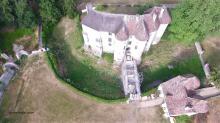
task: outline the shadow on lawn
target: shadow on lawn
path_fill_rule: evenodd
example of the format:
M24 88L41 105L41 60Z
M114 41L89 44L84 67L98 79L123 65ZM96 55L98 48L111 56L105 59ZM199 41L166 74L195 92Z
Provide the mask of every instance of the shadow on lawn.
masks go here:
M168 65L162 65L156 68L150 67L143 68L139 69L143 72L144 78L144 80L141 87L143 93L147 92L150 89L157 86L161 83L166 81L174 77L179 75L192 74L196 76L201 80L201 84L203 85L205 78L201 64L198 57L194 55L194 56L188 58L184 60L177 62L171 62L174 68L170 69L166 66ZM152 83L156 83L154 84L152 86Z

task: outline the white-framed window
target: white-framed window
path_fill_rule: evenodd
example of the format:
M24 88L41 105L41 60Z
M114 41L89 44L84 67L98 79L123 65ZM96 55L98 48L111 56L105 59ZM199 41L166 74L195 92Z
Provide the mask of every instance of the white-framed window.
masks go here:
M132 42L130 41L128 41L128 45L131 45Z
M112 42L112 39L110 38L107 39L109 40L107 41Z
M89 41L88 34L85 32L83 32L83 36L88 43Z
M135 44L135 51L138 47L137 44L136 46Z
M110 31L109 33L110 37L112 34Z
M100 42L100 40L96 38L96 42Z
M112 46L112 44L110 43L107 45Z

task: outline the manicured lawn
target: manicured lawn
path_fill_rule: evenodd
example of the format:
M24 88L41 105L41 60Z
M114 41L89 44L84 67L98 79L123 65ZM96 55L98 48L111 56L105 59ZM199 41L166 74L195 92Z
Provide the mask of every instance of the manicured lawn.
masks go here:
M26 35L31 35L33 33L32 29L16 29L15 31L11 32L7 32L1 33L0 31L0 50L1 50L8 53L12 53L12 45L16 40L17 39L22 37Z

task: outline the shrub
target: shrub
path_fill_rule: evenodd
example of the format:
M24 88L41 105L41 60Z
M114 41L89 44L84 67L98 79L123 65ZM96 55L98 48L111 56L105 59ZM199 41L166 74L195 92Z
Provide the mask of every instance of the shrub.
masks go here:
M150 8L154 6L156 4L152 3L146 3L143 5L139 5L137 10L138 14L144 14L145 11Z
M220 88L220 69L219 71L216 67L211 74L211 81L214 82L215 85L219 88Z
M107 61L109 63L113 63L113 54L108 53L104 53L103 55L103 59Z
M194 42L198 40L202 40L207 34L212 33L219 30L220 28L220 21L219 23L220 15L220 4L219 0L206 1L202 0L185 0L173 10L171 11L172 19L171 26L170 24L169 31L169 39L172 40L183 41Z
M183 116L179 116L175 117L176 123L192 123L193 122L192 117L191 117L184 115Z
M103 11L107 9L107 6L105 5L97 5L96 8L96 10L101 11Z

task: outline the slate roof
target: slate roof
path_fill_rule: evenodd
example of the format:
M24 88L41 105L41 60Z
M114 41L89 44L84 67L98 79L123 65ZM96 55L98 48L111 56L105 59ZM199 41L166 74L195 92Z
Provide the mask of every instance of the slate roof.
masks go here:
M191 91L192 92L194 90L199 88L200 84L200 82L198 78L194 76L188 77L178 76L174 78L169 80L161 85L163 92L165 96L165 103L166 101L168 111L170 116L174 116L183 115L189 113L206 113L208 110L208 105L206 101L202 100L196 99L189 97Z
M123 41L128 39L130 35L134 35L138 40L143 41L147 41L151 32L153 32L158 29L159 25L162 24L168 24L172 21L167 10L165 7L154 7L150 9L143 15L132 15L118 14L114 14L103 12L99 12L97 11L92 9L92 5L88 3L87 8L88 14L83 18L81 23L89 27L98 31L110 32L116 34L116 38L119 40ZM165 10L162 12L161 14L161 10ZM155 20L153 16L157 17L155 18Z

